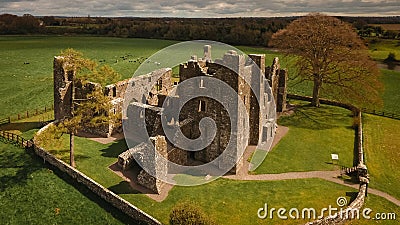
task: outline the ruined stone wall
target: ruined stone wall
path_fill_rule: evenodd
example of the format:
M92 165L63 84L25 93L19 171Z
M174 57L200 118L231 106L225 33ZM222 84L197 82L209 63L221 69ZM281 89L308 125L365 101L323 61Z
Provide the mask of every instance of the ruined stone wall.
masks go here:
M178 149L180 148L175 148L171 146L170 146L168 150L168 155L167 153L168 159L169 161L175 163L179 165L188 165L188 152L184 150Z
M167 153L168 155L167 148L167 142L164 136L158 135L150 139L152 143L155 147L155 151L161 155L159 156L153 151L149 151L154 154L147 154L143 155L143 160L148 160L148 165L152 164L151 168L147 167L147 169L151 171L158 176L162 177L166 177L167 172L168 168L167 169L167 164L160 161L157 162L157 157L163 157L166 159L168 158ZM139 184L149 189L158 194L160 193L162 188L165 184L164 182L151 175L144 170L141 170L137 178Z
M192 129L183 131L186 136L192 139L198 138L200 135L198 124L203 117L210 117L215 121L216 127L216 135L213 141L203 151L199 151L194 154L195 159L205 162L210 162L219 156L226 148L230 139L235 149L241 148L245 148L247 144L244 140L245 135L249 133L249 130L244 129L244 117L239 110L232 112L230 116L223 106L215 100L204 97L197 97L186 103L182 109L180 120L188 117L193 118ZM203 66L195 61L190 61L186 64L182 64L180 67L181 82L187 79L198 76L210 76L220 80L231 87L237 94L234 98L227 101L234 105L238 105L238 101L237 96L243 101L248 114L250 114L251 108L251 89L244 77L251 77L253 67L247 66L246 68L244 57L231 50L224 56L222 60L213 63L209 61ZM226 155L218 167L222 168L233 161L237 161L240 154L236 151L233 155ZM190 96L195 91L186 89L181 91L178 85L178 95ZM231 136L231 119L237 121L235 125L238 129L233 132L233 136ZM209 87L207 84L207 79L205 79L201 88L205 90ZM219 93L221 98L227 98L226 93ZM205 110L199 110L202 104L206 104ZM241 164L239 159L239 162L233 171L239 168ZM206 134L211 132L204 131Z
M72 108L72 87L73 87L72 83L75 77L75 71L66 71L64 67L64 57L54 57L53 66L54 90L54 115L56 120L61 120L65 118L68 118L72 116L71 112Z
M83 83L79 80L75 80L74 83L74 100L77 104L78 103L85 101L88 99L88 95L92 93L97 89L98 90L102 90L102 86L100 84L92 82L87 82ZM103 126L90 126L90 123L84 123L88 125L81 128L81 131L92 134L102 137L108 137L112 134L114 130L113 128L114 128L112 123L101 125ZM74 103L74 110L77 110L78 105ZM109 113L113 113L112 110L111 112L107 112Z
M263 77L265 74L265 54L250 54L249 56L253 61L259 68L259 70L255 68L252 70L251 83L254 90L251 93L249 106L250 106L249 113L250 111L249 120L250 129L249 144L252 145L257 145L259 140L260 134L262 128L260 125L261 118L260 109L260 103L263 104L263 99L261 95L261 91L264 90Z
M266 67L266 73L265 75L267 79L272 90L276 107L276 111L278 112L282 112L286 110L286 103L287 87L288 71L285 69L281 69L280 66L279 59L277 56L276 59L275 57L271 66Z
M286 110L287 94L287 84L288 74L287 70L280 70L279 72L278 85L278 89L276 90L277 94L276 109L277 112L282 112Z
M148 137L159 135L164 135L161 122L161 113L162 109L158 107L144 104L137 102L132 102L128 107L128 118L123 121L125 128L125 137L131 139L135 139L133 141L139 143L147 141ZM145 125L137 122L144 119L146 121ZM142 132L147 129L147 135Z
M147 103L154 106L162 105L165 98L173 87L171 80L172 72L170 68L159 69L148 74L142 76L124 80L107 86L103 89L100 84L89 82L82 84L80 80L75 80L75 71L66 71L63 58L61 57L54 57L54 112L56 120L61 120L72 116L72 109L73 105L72 101L78 102L87 99L87 95L94 91L96 88L100 88L106 96L110 97L110 99L112 106L110 113L117 115L122 112L123 102L128 86L133 86L129 90L135 90L135 86L140 92L140 88L144 88L148 82L154 81L155 77L160 77L156 85L149 90L149 96L143 96L143 99L138 99L137 102ZM107 125L95 127L86 126L82 128L82 131L104 137L110 137L113 133L122 131L121 123L118 121L115 123L110 123Z
M129 84L130 79L125 79L125 80L117 82L118 83L107 85L104 89L104 93L105 95L115 99L116 98L124 98L124 94Z

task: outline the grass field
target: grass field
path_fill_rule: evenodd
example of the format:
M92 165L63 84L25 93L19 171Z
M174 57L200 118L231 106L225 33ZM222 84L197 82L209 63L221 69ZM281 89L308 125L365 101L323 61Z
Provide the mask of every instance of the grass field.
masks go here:
M396 59L400 59L400 41L398 40L378 39L373 39L377 41L370 42L369 46L370 52L371 57L375 60L382 61L388 57L389 53L393 53L396 55Z
M263 220L257 218L257 209L268 203L270 207L313 207L320 209L330 204L334 206L336 198L340 196L346 196L349 202L354 196L356 190L332 183L317 179L277 181L236 181L225 179L220 179L205 185L190 187L175 187L171 190L167 199L159 203L132 189L127 182L110 171L107 167L116 162L118 154L127 148L123 140L104 145L77 136L76 140L77 168L146 212L152 215L167 225L169 213L174 205L181 201L190 201L194 202L219 224L298 224L305 221L292 220L284 221L277 219L269 221L269 219ZM399 210L399 208L383 199L370 195L368 206L380 211ZM66 147L51 151L68 162L68 151ZM62 138L62 145L68 145L68 135ZM368 224L366 220L357 224ZM326 196L322 200L319 196Z
M364 115L364 126L365 148L365 154L366 162L371 178L371 187L373 187L385 191L399 199L400 199L400 179L399 181L400 173L399 169L400 165L399 159L400 155L399 148L400 150L400 121L371 115Z
M84 53L84 56L92 59L102 64L108 64L123 76L123 78L128 78L132 76L137 68L143 60L164 47L171 45L178 42L163 40L139 39L116 38L104 37L70 37L48 36L0 36L0 69L1 67L0 78L2 81L0 84L0 118L24 112L29 109L34 109L53 104L53 85L52 81L53 61L53 57L59 54L61 50L68 48L73 48ZM269 65L276 54L261 48L243 47L238 48L247 53L267 53L267 61ZM126 56L126 60L121 59Z
M335 205L337 196L348 195L348 201L354 190L317 179L268 182L219 180L209 184L196 187L174 187L169 197L163 203L158 203L141 194L135 193L126 182L112 172L107 167L116 161L117 155L126 149L124 140L105 145L82 138L76 137L76 157L78 169L165 223L168 221L168 215L173 205L182 200L193 200L220 224L260 224L269 222L257 219L256 210L266 202L274 207L287 206L282 203L300 207L325 207L329 204ZM158 50L176 42L157 40L129 39L90 37L0 37L0 80L0 118L30 109L51 104L53 100L52 59L63 49L71 47L81 51L88 57L97 61L104 60L126 78L131 76L139 64L119 58L128 54L131 60L147 57ZM103 208L110 208L82 188L74 189L69 181L65 182L41 164L39 160L10 145L0 144L1 169L0 187L7 187L0 195L0 203L4 212L0 212L0 221L8 221L12 224L26 223L20 219L26 217L28 223L52 224L59 223L109 224L126 223L125 217L113 211L114 217ZM280 124L290 128L288 135L269 153L265 161L255 173L276 173L292 171L327 170L333 169L330 160L330 153L339 153L341 165L352 166L354 133L351 127L353 121L349 111L334 107L324 106L318 110L308 107L303 102L298 102L301 106L293 116L280 118ZM397 190L400 185L397 181L399 165L396 161L398 154L392 148L398 148L400 141L396 135L400 129L396 121L366 116L365 123L366 155L367 163L371 173L371 187L378 188L400 198ZM400 73L383 69L384 94L385 110L400 113L399 102ZM385 41L375 45L371 53L374 58L379 59L394 51L400 57L400 52L396 42ZM37 129L32 129L33 123L39 120L41 116L13 123L15 132L27 138L31 138ZM399 211L399 208L383 199L369 195L366 205L378 211ZM51 152L68 162L68 136L64 135L59 146L50 146ZM246 53L266 53L267 65L279 54L260 48L238 47ZM310 84L295 85L289 83L290 92L310 95ZM283 224L297 224L300 222L288 220ZM288 64L288 59L283 59L282 63L285 68ZM272 224L282 224L282 220L273 220ZM60 209L59 215L55 215L56 208ZM368 224L367 221L353 224ZM322 200L319 196L328 196ZM44 117L52 117L51 113Z
M381 80L385 87L382 96L384 103L383 111L388 112L400 114L400 109L399 105L400 101L400 72L395 71L391 70L382 70L382 73Z
M399 31L400 31L400 24L370 24L368 25L375 26L381 26L384 30Z
M309 102L293 101L290 104L296 104L297 108L293 114L289 116L284 116L279 119L278 124L289 127L289 132L268 154L265 160L254 172L258 174L269 173L280 173L294 171L331 170L338 168L331 164L331 153L339 154L340 162L338 164L349 167L353 166L354 130L351 126L353 121L350 111L341 108L323 105L319 109L309 106Z
M139 61L143 60L159 50L177 42L162 40L136 39L101 37L69 37L47 36L0 36L0 56L3 60L0 61L0 78L3 82L0 83L0 109L0 118L24 112L29 109L34 109L53 104L52 61L54 56L59 54L61 50L68 48L73 48L83 52L86 57L93 59L101 64L109 64L125 78L131 77L139 65ZM397 41L391 40L379 40L379 42L370 45L371 55L374 59L383 60L390 52L394 52L400 58L400 48ZM290 65L291 59L283 57L280 53L274 52L263 48L239 46L237 47L248 54L253 53L262 53L266 54L266 65L270 65L274 57L280 57L281 64L282 68L288 68L291 75L296 71ZM307 95L311 95L312 88L311 83L305 83L297 84L296 81L289 80L288 88L291 93ZM388 94L389 99L385 99L385 102L394 102ZM121 59L124 55L128 58L125 60Z
M0 142L0 160L1 164L0 177L0 224L105 224L125 224L129 222L129 218L97 197L84 187L73 183L71 180L65 177L61 179L62 174L56 173L44 166L43 161L31 154L26 153L25 150Z
M165 201L158 203L151 200L141 195L124 194L122 196L137 205L144 210L150 212L163 223L167 223L168 214L173 206L180 201L190 201L194 202L219 224L242 224L246 225L261 224L304 224L307 220L280 220L275 214L273 219L268 219L262 220L257 217L257 210L267 202L269 209L283 207L289 209L295 207L300 209L312 207L319 211L323 208L331 205L336 208L336 199L340 196L346 197L348 201L355 195L355 189L347 188L343 186L317 179L292 180L280 181L235 181L224 179L220 179L209 184L195 187L174 187ZM387 201L377 197L373 196L368 199L368 206L378 211L393 211L400 212L400 208ZM369 224L368 221L361 221L356 224ZM386 221L384 224L395 224L399 221L392 221L392 223Z
M110 65L125 78L131 77L139 64L119 58L130 54L129 58L134 60L150 56L158 50L174 43L173 41L157 40L129 39L93 37L70 37L46 36L34 37L30 36L24 37L15 36L7 37L1 36L0 41L0 69L1 67L0 78L2 81L0 84L0 118L29 110L53 104L53 57L59 54L61 50L68 48L73 48L83 52L86 57L93 59L97 61L103 60Z

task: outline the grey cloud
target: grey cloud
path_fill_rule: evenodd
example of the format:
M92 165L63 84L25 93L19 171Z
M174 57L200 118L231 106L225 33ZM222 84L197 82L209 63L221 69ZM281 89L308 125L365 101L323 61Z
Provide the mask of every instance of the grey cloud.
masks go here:
M17 14L30 13L34 15L48 15L83 16L89 14L96 16L170 16L197 17L215 17L238 16L262 16L293 15L304 14L310 12L326 12L331 14L352 15L366 15L370 14L379 15L400 15L400 5L397 0L289 0L274 0L270 1L260 0L247 1L243 0L212 0L208 1L188 0L169 0L171 1L159 0L147 1L141 0L137 1L123 0L115 2L108 0L74 0L66 1L36 0L32 1L24 0L0 0L0 13L13 13Z

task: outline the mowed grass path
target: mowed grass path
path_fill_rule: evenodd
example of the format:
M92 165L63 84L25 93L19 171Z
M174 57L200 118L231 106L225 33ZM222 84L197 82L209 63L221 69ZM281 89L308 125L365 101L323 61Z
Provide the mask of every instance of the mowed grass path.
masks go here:
M0 142L0 160L1 164L0 175L0 224L123 224L129 223L130 219L126 216L100 199L86 188L75 184L68 178L61 179L59 176L65 176L56 171L57 174L43 165L43 161L32 154L27 153L24 149Z
M319 108L311 107L308 102L296 101L290 102L298 106L292 115L288 116L283 116L279 119L278 124L289 127L289 131L274 148L270 151L261 165L255 171L256 174L272 173L280 173L298 171L329 170L337 169L337 166L331 165L331 153L339 154L339 164L345 166L349 167L353 166L354 138L355 133L353 128L351 127L353 122L352 113L348 110L337 107L323 105Z
M400 199L400 160L399 162L400 154L400 120L396 120L370 115L364 114L364 120L365 158L371 178L371 187L384 191L392 195L398 199Z

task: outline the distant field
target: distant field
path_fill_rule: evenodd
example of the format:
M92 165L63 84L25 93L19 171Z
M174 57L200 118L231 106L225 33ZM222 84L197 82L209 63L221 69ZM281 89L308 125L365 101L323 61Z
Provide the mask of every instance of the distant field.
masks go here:
M73 48L83 52L86 57L93 59L97 61L103 60L126 78L131 77L140 63L132 63L127 60L122 60L120 57L128 55L134 60L141 57L147 57L154 53L158 50L176 42L161 40L126 39L116 38L88 37L68 37L46 36L38 37L26 36L28 37L0 36L0 71L0 118L22 112L26 110L52 104L53 100L53 78L52 73L53 61L53 57L59 54L61 50L68 48Z
M383 28L384 30L399 31L400 31L400 24L368 24L371 26L379 26Z
M395 54L397 59L399 60L400 58L400 40L396 40L378 39L369 39L369 49L371 57L375 60L382 61L388 57L389 53L393 53Z
M23 112L28 109L40 108L46 105L51 105L53 101L53 85L52 81L53 57L59 54L61 50L68 48L73 48L84 53L84 56L92 59L102 64L108 64L121 74L123 78L128 78L132 76L137 68L144 59L161 49L178 42L163 40L141 39L115 38L105 37L70 37L48 36L0 36L0 77L1 81L0 86L0 118ZM271 63L274 56L279 54L271 52L262 48L242 47L238 47L247 53L267 53L267 65ZM125 60L121 59L124 55L128 58Z

